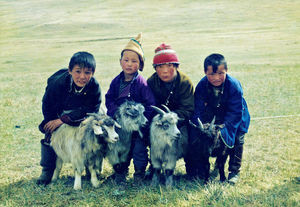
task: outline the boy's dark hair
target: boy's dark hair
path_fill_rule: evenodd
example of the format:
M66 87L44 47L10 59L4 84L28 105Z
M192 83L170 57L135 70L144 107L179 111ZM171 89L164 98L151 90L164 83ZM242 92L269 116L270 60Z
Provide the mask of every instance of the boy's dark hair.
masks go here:
M121 60L125 51L131 51L135 52L138 56L140 63L140 65L139 70L142 71L144 66L144 61L140 55L134 51L132 50L126 50L126 49L122 51L121 54L120 60Z
M74 66L77 65L81 68L86 68L91 69L93 73L95 72L96 64L95 60L93 55L87 52L78 52L74 54L70 60L69 65L69 70L72 71Z
M206 58L204 62L204 70L205 74L207 72L207 68L208 66L212 66L214 74L218 69L219 64L220 65L224 65L224 66L227 72L227 63L223 55L215 53L216 54L212 54L207 57Z

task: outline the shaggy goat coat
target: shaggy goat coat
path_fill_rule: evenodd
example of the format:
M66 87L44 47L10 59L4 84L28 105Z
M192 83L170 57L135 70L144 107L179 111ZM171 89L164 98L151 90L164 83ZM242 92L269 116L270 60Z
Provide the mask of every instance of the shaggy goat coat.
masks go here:
M153 175L152 184L157 185L159 181L158 179L158 175L160 172L160 170L164 170L166 173L166 185L172 185L173 181L172 177L174 169L175 169L177 160L185 156L188 144L188 137L181 134L177 127L178 117L176 113L172 112L167 109L169 111L166 113L161 110L161 113L155 116L152 121L150 128L150 141L151 145L150 152L151 162L154 168L158 173ZM186 130L184 125L180 130ZM159 111L160 108L152 107Z
M120 124L121 128L117 130L119 137L119 141L115 143L109 143L109 150L107 154L108 159L110 164L114 166L114 165L126 162L127 161L129 150L130 152L132 134L135 130L139 132L140 137L144 137L143 136L140 130L146 124L147 120L143 113L145 110L142 104L131 101L126 101L119 107L116 113L116 121Z
M62 167L62 162L71 163L75 171L75 175L74 190L81 189L81 175L85 167L87 165L91 173L91 182L95 188L100 184L97 178L96 171L101 172L103 158L107 151L107 143L116 142L118 138L118 136L114 129L115 123L113 119L105 115L92 114L86 120L81 123L79 127L75 127L64 124L52 133L51 144L57 155L56 168L52 180L56 180Z

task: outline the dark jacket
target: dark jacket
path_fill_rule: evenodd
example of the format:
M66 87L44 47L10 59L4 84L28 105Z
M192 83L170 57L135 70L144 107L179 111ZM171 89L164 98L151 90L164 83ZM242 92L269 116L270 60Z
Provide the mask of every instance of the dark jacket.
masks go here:
M42 111L44 116L44 120L42 122L39 126L41 132L45 133L43 129L44 125L48 122L59 118L65 123L74 126L78 126L83 119L86 115L88 113L98 112L101 102L101 92L99 84L93 76L90 81L80 93L75 92L72 78L67 69L61 69L48 78L47 85L43 98L42 103Z
M153 115L153 110L150 105L155 105L155 100L153 94L151 90L148 86L146 81L142 76L137 73L136 75L127 87L123 89L122 93L120 94L119 94L121 79L125 80L124 79L124 74L123 70L120 74L113 79L110 85L110 87L106 95L105 96L107 110L107 114L112 117L114 117L115 113L120 105L127 100L131 100L140 103L145 107L145 111L144 114L150 123L150 121Z
M219 97L217 101L212 94L212 85L208 81L206 76L201 79L196 88L195 93L195 111L192 120L196 125L198 116L203 123L211 122L211 121L215 115L217 119L217 124L225 124L225 127L220 130L223 141L228 147L233 147L235 142L235 137L238 132L247 133L249 127L250 121L250 116L246 102L243 96L243 92L242 87L239 81L231 76L227 74L225 81L222 87L223 92Z
M157 107L161 108L161 104L166 105L169 109L177 114L183 120L179 121L179 126L186 124L189 119L190 119L192 114L194 110L194 97L193 95L194 91L193 86L191 80L183 73L177 70L177 76L174 82L173 88L171 91L166 88L156 72L147 80L149 86L152 90L154 94L156 101Z

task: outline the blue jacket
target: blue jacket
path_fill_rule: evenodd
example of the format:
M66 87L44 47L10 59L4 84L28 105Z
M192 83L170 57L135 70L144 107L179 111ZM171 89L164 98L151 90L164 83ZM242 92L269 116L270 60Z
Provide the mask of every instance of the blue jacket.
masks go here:
M250 120L250 116L246 102L243 96L243 92L242 87L239 81L226 73L226 78L223 84L223 93L217 105L219 105L218 107L212 106L217 101L215 100L212 101L212 97L209 92L211 85L208 81L206 76L201 79L196 88L195 93L195 111L192 120L196 125L198 117L204 123L211 122L214 115L219 116L217 119L219 123L217 124L225 124L224 128L220 129L221 136L224 142L228 147L232 148L234 145L237 132L247 133L249 128ZM215 108L221 108L219 110Z
M48 122L52 120L60 118L64 123L74 126L78 126L85 117L87 113L94 113L98 112L101 102L101 93L100 86L96 79L93 76L90 81L80 93L76 93L74 90L72 78L67 69L61 69L48 78L47 85L43 98L42 103L42 111L44 116L44 120L42 122L39 126L40 132L45 133L43 129L44 125Z
M155 105L155 99L153 94L146 81L142 76L137 73L136 75L128 86L124 89L122 93L120 95L119 93L121 78L124 79L124 74L123 70L120 74L113 79L110 85L110 87L106 95L105 96L106 101L107 113L109 116L114 117L114 115L120 105L127 100L131 100L140 103L145 107L145 111L144 114L146 118L148 118L149 123L152 118L153 114L153 110L150 105Z

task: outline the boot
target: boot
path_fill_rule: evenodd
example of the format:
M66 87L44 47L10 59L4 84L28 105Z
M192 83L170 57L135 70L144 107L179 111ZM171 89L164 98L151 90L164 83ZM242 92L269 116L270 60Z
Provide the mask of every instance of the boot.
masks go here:
M113 167L113 168L115 172L112 176L110 176L116 183L117 184L121 184L126 182L126 177L128 173L128 171L129 171L127 162L122 162L124 163L115 164Z
M149 165L151 166L149 166L147 171L145 173L145 180L151 180L153 176L154 171L153 168L152 164Z
M237 183L239 179L239 175L242 159L243 149L243 145L236 145L230 152L229 168L229 172L228 181L230 183L235 184Z
M143 182L145 178L145 170L137 169L136 168L134 175L134 183L138 185L141 185Z
M42 139L41 142L41 159L40 164L42 167L42 172L40 176L37 181L37 184L40 185L48 185L51 181L56 165L56 155L53 149L46 140L47 139Z
M36 185L45 185L45 186L49 184L51 181L53 174L54 170L45 168L44 169L43 167L42 172L36 183L38 184Z

